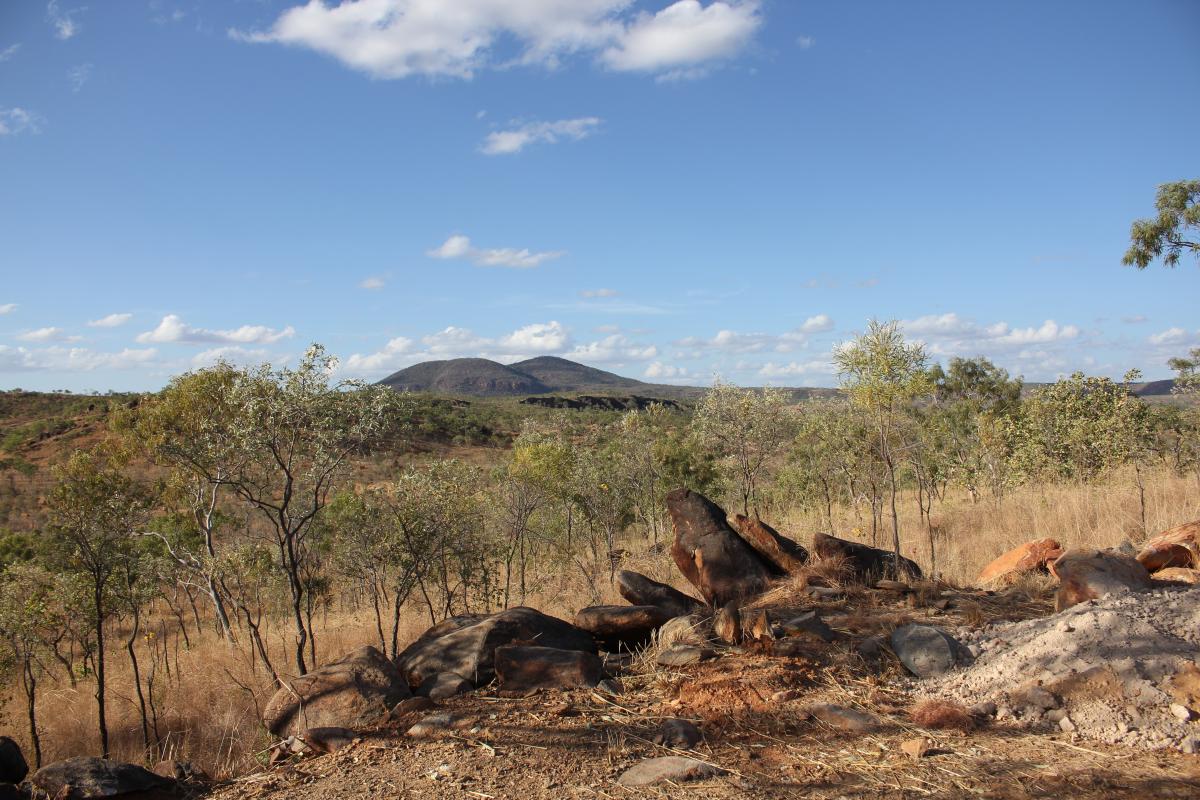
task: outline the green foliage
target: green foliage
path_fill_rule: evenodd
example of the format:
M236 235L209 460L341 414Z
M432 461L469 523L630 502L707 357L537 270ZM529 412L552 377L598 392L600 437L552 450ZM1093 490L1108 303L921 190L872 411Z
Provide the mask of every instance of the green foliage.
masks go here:
M1132 224L1130 234L1131 244L1123 258L1123 264L1143 269L1160 256L1165 267L1174 267L1185 252L1192 252L1200 264L1200 242L1195 240L1200 227L1200 180L1186 180L1159 185L1155 205L1158 213L1156 217L1137 220Z

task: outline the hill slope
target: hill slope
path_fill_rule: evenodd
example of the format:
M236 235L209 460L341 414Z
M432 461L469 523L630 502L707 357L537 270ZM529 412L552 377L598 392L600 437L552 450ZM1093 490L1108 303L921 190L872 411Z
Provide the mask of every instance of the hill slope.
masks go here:
M508 365L481 358L469 358L424 362L399 371L381 380L381 384L399 390L480 396L508 396L546 394L555 392L638 391L669 387L659 387L560 358L547 356L534 358Z

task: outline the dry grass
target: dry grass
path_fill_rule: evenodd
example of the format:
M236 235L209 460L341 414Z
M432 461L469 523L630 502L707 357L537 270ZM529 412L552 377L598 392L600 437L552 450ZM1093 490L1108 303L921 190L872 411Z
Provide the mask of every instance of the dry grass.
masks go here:
M975 721L966 708L959 704L943 700L932 699L923 701L914 706L909 712L913 723L923 728L934 730L956 730L964 732L971 732L975 727Z
M256 756L269 742L258 721L259 711L271 694L270 676L252 666L245 647L230 647L211 632L190 630L191 648L184 647L173 619L151 621L160 637L157 662L147 640L139 650L145 676L154 663L154 695L164 756L190 759L218 777L243 772L256 763ZM1032 487L1013 492L1001 500L983 499L973 504L967 496L954 495L934 508L933 523L937 530L938 563L944 586L971 585L980 568L1003 551L1029 539L1053 536L1067 546L1106 546L1144 538L1136 490L1127 476L1120 476L1105 485ZM39 709L45 761L98 752L92 682L84 678L74 690L57 667L43 680ZM605 575L594 585L570 565L547 565L537 576L538 592L525 599L526 604L569 619L578 608L598 602L623 602ZM144 751L128 665L121 649L110 653L110 727L115 758L144 762L159 756ZM1151 533L1200 517L1200 496L1194 479L1164 473L1148 476L1146 526ZM967 623L972 616L1018 618L1046 613L1044 580L1034 579L992 598L981 593L960 597L957 614ZM318 660L329 660L359 645L377 642L371 615L346 609L331 612L318 622ZM621 565L693 593L668 556L654 553L648 540L635 537L624 544L629 554ZM774 605L822 606L802 593L808 581L837 584L836 570L817 564L810 574L777 586L769 600ZM926 531L917 514L915 499L904 497L901 518L903 552L928 568ZM0 728L26 745L24 713L17 687L11 686L0 709ZM265 636L275 664L283 670L290 664L291 633L287 625L266 623ZM817 516L797 510L780 519L779 529L807 544L812 531L825 527ZM835 534L866 540L853 508L835 509ZM402 643L411 640L429 624L428 616L413 608L403 620ZM907 615L903 609L861 608L877 624ZM856 600L854 587L846 587L848 600Z

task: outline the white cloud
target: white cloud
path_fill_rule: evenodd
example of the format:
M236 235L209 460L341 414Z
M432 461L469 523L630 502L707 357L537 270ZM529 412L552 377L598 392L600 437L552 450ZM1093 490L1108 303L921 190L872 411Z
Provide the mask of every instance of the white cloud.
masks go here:
M55 36L59 39L64 41L72 38L80 32L82 28L81 24L76 21L75 17L85 11L87 7L81 7L64 11L60 7L57 0L49 0L47 7L47 19L55 30Z
M12 59L21 48L21 43L15 43L0 51L0 62L4 62Z
M416 350L413 340L403 337L396 337L387 342L383 349L375 353L369 354L353 354L345 362L345 370L354 373L376 373L384 371L392 371L416 362L412 355Z
M832 318L825 314L820 314L809 318L798 328L802 333L809 334L828 331L833 329L834 325Z
M674 345L692 350L694 356L698 356L700 352L708 350L729 353L751 353L769 351L788 352L807 346L811 335L832 330L834 326L833 319L824 313L808 318L797 328L781 334L755 333L743 333L730 330L721 330L713 338L688 337L675 341Z
M93 66L90 62L70 68L67 73L67 77L73 92L79 92L90 77Z
M797 36L796 44L801 49L809 49L815 45L816 41L815 37L806 35Z
M0 305L0 315L6 315L13 312L19 306L15 303L9 303Z
M758 375L765 378L799 377L804 376L826 376L834 374L835 370L831 362L827 360L812 360L805 362L798 362L794 361L784 364L777 364L770 362L763 365L758 369Z
M666 383L680 383L697 379L696 374L684 367L656 361L647 366L643 373L644 377Z
M620 334L612 334L601 340L577 346L563 356L568 359L591 363L619 363L627 361L643 361L655 358L659 355L658 348L652 344L646 345L635 342Z
M114 353L97 352L84 348L51 347L38 349L0 345L0 373L13 372L46 371L81 372L105 369L121 370L141 367L153 362L157 354L155 349L127 349Z
M579 296L586 299L603 298L610 298L619 296L620 293L616 290L607 288L600 288L598 289L588 289L579 291Z
M1047 320L1037 327L1013 328L1006 322L1001 321L987 325L979 325L952 312L939 315L930 315L900 322L906 334L917 338L927 344L934 355L960 355L974 348L993 346L1005 347L1060 342L1077 338L1082 332L1076 325L1062 325L1053 320Z
M552 70L573 54L591 54L612 69L656 72L689 67L732 56L744 47L761 23L757 0L716 0L704 6L696 0L680 0L654 14L631 14L631 0L456 0L450 12L444 0L347 0L331 6L320 0L312 0L285 10L267 30L256 32L229 31L232 37L246 42L283 44L315 50L376 78L400 79L414 75L471 79L479 70L520 65L540 65ZM497 53L514 45L517 52L511 59Z
M362 280L359 284L360 288L368 290L379 290L385 287L385 281L382 277L373 276Z
M744 48L761 24L758 3L754 0L709 3L706 7L696 0L680 0L654 14L640 13L624 31L618 41L604 51L601 61L614 70L655 72L675 70L678 77L695 77L702 73L695 66L711 61L731 57Z
M457 234L451 236L439 247L426 251L429 257L441 259L454 259L465 258L480 266L498 266L521 269L534 268L547 261L562 257L566 251L533 252L526 248L520 249L509 248L483 249L474 247L467 236Z
M230 330L208 330L187 325L179 316L172 314L164 317L155 329L138 335L136 339L139 343L238 344L268 344L294 336L295 330L291 326L278 330L259 325L246 325Z
M34 112L18 107L0 108L0 136L27 133L40 133L43 122L42 118Z
M98 319L87 322L88 327L105 328L112 328L120 326L132 319L132 313L113 313Z
M529 122L507 130L496 131L487 135L480 149L486 155L517 154L530 144L539 143L554 144L561 140L571 140L578 141L591 135L602 122L597 116L546 122Z
M1172 345L1184 342L1188 337L1188 333L1184 328L1178 327L1172 327L1168 329L1152 335L1148 337L1148 341L1154 345Z
M499 346L503 352L519 354L534 353L551 353L560 352L570 344L570 336L567 328L555 320L548 323L536 323L527 325L500 339Z
M235 346L223 346L205 350L195 355L191 360L192 367L198 369L212 366L219 362L224 362L236 365L255 365L266 362L269 354L263 349L249 349L234 345Z
M70 342L79 341L81 337L67 334L63 329L56 327L44 327L20 334L16 338L23 341L38 342L48 342L52 341L63 342Z

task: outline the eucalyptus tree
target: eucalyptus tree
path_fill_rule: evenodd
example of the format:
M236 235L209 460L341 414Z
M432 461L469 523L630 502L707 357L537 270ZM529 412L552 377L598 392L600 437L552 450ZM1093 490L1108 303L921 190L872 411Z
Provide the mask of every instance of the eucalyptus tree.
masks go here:
M900 529L896 498L898 490L897 469L904 444L901 434L903 415L913 401L930 393L932 387L927 370L927 356L922 344L906 342L897 322L882 322L871 320L866 331L854 340L835 349L834 360L844 389L855 405L863 409L871 419L878 456L886 469L890 498L893 548L899 564L900 550Z
M1190 252L1200 264L1200 190L1200 180L1183 180L1158 186L1155 205L1158 216L1137 220L1131 225L1130 246L1122 259L1125 265L1143 269L1160 256L1165 267L1175 267L1184 253Z
M773 457L777 455L792 438L794 420L788 408L787 393L776 388L744 389L718 379L697 406L692 423L693 430L699 440L729 466L738 488L743 513L749 515L752 503L757 502L759 486Z

